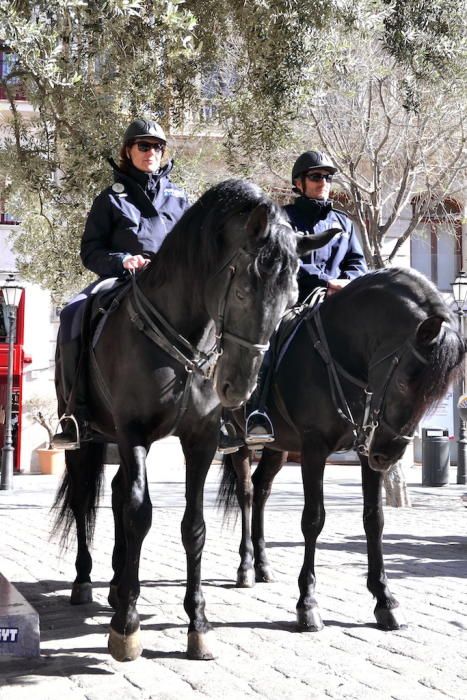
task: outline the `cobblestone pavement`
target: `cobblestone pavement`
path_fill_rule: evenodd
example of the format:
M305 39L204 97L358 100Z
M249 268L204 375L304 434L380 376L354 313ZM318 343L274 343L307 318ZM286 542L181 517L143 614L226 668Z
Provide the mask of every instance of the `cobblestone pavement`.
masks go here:
M272 584L257 584L254 589L235 589L234 583L238 561L239 527L224 527L214 504L218 481L218 467L213 465L207 482L205 514L208 532L203 561L204 592L217 643L218 659L208 662L188 661L185 656L187 621L183 608L185 560L179 529L184 505L184 469L178 446L164 441L151 451L149 475L154 514L152 529L144 543L140 574L142 586L138 608L141 616L144 651L141 659L121 665L107 654L107 633L111 612L107 602L113 532L109 489L114 467L107 467L107 485L99 511L93 555L94 603L71 608L68 601L74 570L74 548L61 556L56 542L48 540L50 523L49 509L59 478L51 476L15 476L14 491L0 492L0 570L23 594L41 615L41 657L37 659L0 658L0 700L101 700L102 696L118 700L146 699L263 698L334 698L431 700L467 698L466 628L467 596L467 511L460 498L466 487L453 485L423 489L419 466L406 471L414 507L410 509L386 509L385 560L393 591L403 607L410 628L396 632L383 632L375 628L372 599L366 588L366 547L363 532L359 467L328 465L325 486L327 518L317 553L318 596L325 624L322 633L300 634L294 631L297 580L303 553L300 521L302 502L299 466L287 465L277 477L265 517L270 559L278 580Z

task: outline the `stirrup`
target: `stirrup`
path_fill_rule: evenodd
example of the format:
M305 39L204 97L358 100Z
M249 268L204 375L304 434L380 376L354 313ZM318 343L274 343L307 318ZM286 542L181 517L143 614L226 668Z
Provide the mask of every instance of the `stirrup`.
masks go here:
M275 440L273 427L268 415L263 411L259 410L255 410L247 417L245 429L245 443L249 446L258 446L272 442ZM256 426L250 427L251 423L255 423L257 417L261 418L263 425L259 424Z
M78 423L74 415L65 413L59 418L56 430L51 442L52 446L56 449L72 450L76 450L80 449L80 432ZM63 433L58 433L58 430L61 426L62 421L69 420L74 424L74 426L76 433L76 441L72 440L66 440L61 441L60 438Z

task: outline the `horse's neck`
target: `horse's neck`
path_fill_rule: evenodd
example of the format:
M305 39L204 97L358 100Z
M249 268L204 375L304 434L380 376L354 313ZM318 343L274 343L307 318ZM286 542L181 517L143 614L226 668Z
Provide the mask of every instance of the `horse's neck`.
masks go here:
M184 283L183 274L176 273L166 282L160 285L153 285L149 276L141 281L141 289L149 301L172 327L172 328L192 342L202 345L213 333L213 324L206 311L200 294L195 292L191 286Z
M371 333L368 327L369 320L368 315L359 303L351 298L339 298L340 292L328 302L322 305L320 312L331 354L339 363L349 371L360 369L368 365Z

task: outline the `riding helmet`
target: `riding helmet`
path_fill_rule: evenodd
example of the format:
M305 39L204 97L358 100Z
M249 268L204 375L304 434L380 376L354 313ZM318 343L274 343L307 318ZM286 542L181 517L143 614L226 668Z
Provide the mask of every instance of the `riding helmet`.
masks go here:
M167 140L164 132L161 126L156 122L152 120L145 120L140 118L131 122L124 134L124 145L137 138L147 136L157 138L165 144Z
M299 156L293 165L292 174L292 184L294 184L295 180L305 173L315 169L324 169L333 174L337 172L337 168L333 164L330 158L325 153L317 151L307 151Z

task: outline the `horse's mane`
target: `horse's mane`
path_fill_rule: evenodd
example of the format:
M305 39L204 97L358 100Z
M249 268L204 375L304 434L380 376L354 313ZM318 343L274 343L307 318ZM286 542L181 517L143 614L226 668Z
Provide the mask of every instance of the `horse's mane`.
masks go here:
M447 323L454 324L455 320L454 314L447 305L438 289L422 274L412 268L391 267L373 271L353 281L351 286L342 290L351 293L361 292L362 287L370 293L372 289L384 288L388 294L392 294L405 305L409 306L414 310L419 309L421 315L440 315Z
M227 223L235 216L244 216L244 224L255 207L262 203L267 208L269 223L277 223L286 224L281 209L266 196L259 187L245 180L230 179L214 186L205 192L184 214L167 236L157 254L145 272L150 279L151 284L156 288L171 279L177 269L184 268L184 283L194 286L197 279L205 280L218 269L226 243L224 229ZM297 262L297 256L295 244L289 230L283 226L270 226L270 232L258 248L253 268L259 277L278 268L283 273L274 279L274 287L285 285L290 270L294 270ZM262 282L267 281L268 274Z
M440 316L444 322L441 330L435 342L422 352L428 363L416 377L415 396L411 421L412 426L416 425L427 411L433 410L446 393L450 385L459 379L463 370L462 360L465 350L465 344L458 332L455 316L444 300L440 292L425 276L411 268L387 268L372 272L356 280L342 292L356 293L366 289L371 295L371 290L383 287L388 295L393 294L400 300L401 304L413 314L416 324L430 316ZM381 313L384 314L385 310L381 308Z

